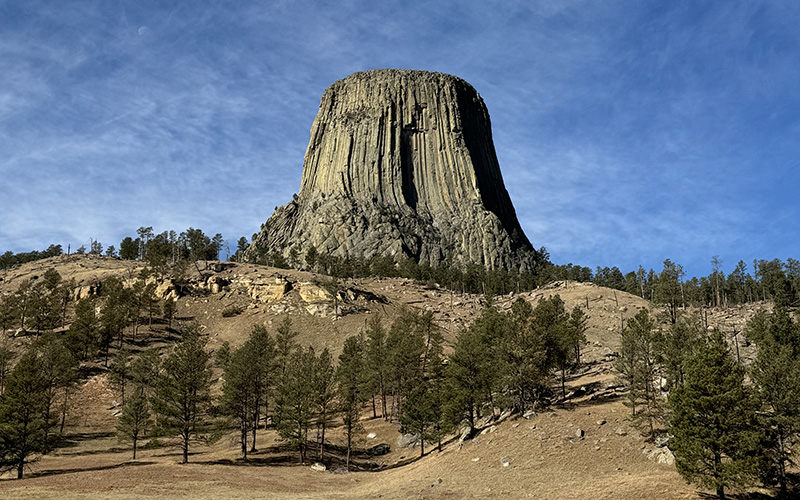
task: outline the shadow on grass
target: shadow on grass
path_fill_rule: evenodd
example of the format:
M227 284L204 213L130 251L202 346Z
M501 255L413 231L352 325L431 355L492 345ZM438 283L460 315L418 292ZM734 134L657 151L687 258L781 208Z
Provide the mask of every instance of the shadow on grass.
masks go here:
M157 462L143 461L129 461L121 463L109 465L93 467L60 469L48 469L30 473L25 476L25 478L33 478L53 476L86 472L92 472L117 469L126 467L152 465Z
M774 496L758 492L733 493L726 490L725 494L725 498L729 500L777 500L781 498L780 496ZM720 498L716 494L704 492L698 492L698 497L705 500L712 500ZM793 496L786 497L787 498L797 498Z
M54 443L53 450L57 455L64 456L79 456L85 454L105 453L107 450L85 452L62 452L62 450L68 450L76 447L83 442L99 439L108 438L115 436L115 432L86 432L82 433L67 434L62 436L54 437Z

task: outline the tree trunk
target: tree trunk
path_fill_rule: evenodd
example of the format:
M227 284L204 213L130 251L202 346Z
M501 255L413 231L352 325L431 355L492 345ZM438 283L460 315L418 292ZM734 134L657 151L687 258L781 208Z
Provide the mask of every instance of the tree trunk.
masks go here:
M257 398L257 399L253 416L252 435L251 449L250 450L251 453L256 451L256 438L257 430L260 420L260 405L258 399L261 398Z
M66 413L67 409L68 399L68 388L64 387L64 399L62 403L61 419L60 426L60 434L63 434L64 430Z
M187 465L188 461L189 437L189 433L188 429L184 429L183 438L183 454L182 463Z
M240 438L241 450L242 458L246 460L247 458L247 437L249 429L248 430L247 420L242 420L240 427Z
M347 434L347 445L346 462L346 466L348 473L350 470L350 463L352 444L352 425L348 423Z
M326 426L324 420L323 421L321 431L320 447L319 452L319 460L323 462L325 436ZM323 419L326 418L323 415Z

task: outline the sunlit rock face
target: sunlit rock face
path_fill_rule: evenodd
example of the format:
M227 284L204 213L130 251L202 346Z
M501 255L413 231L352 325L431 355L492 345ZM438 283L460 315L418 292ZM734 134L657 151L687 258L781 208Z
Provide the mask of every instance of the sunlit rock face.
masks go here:
M312 246L322 253L346 257L385 255L407 256L423 264L477 263L493 269L532 270L538 256L521 229L503 181L492 140L490 119L483 100L471 85L456 76L422 71L385 69L356 73L332 84L323 94L305 156L300 191L293 201L277 209L254 238L245 258L254 262L263 254L277 251L288 257L293 247L296 255L303 255Z

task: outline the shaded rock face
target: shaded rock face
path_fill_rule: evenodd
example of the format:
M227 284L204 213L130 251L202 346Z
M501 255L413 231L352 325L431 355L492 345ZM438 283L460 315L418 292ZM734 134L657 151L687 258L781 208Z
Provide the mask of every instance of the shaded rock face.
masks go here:
M445 263L477 263L492 268L531 270L537 257L520 226L503 182L492 140L489 116L481 97L467 82L447 74L405 70L375 70L353 74L331 85L323 94L306 153L300 191L293 201L277 209L254 238L245 258L256 262L260 254L277 251L287 256L294 246L301 256L313 245L320 252L346 257L385 255L413 257L416 261L436 266Z

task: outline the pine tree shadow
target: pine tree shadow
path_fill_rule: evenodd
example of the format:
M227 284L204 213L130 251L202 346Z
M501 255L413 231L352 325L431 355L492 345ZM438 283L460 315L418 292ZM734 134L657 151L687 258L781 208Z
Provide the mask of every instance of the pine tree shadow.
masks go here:
M740 493L726 491L725 498L729 500L777 500L781 498L780 496L775 496L759 492L738 492ZM713 500L720 498L715 494L707 492L698 492L698 497L702 499ZM790 495L783 498L798 498L790 493Z
M78 456L85 453L79 452L75 453L71 452L61 452L61 450L68 450L78 446L82 443L100 439L113 437L116 434L112 432L86 432L82 433L67 434L55 437L53 450L57 455L66 456ZM110 450L100 450L86 453L87 454L104 453Z
M132 466L142 466L155 464L157 462L145 461L128 461L126 462L102 466L79 468L81 467L62 469L48 469L30 473L26 477L30 478L54 476L59 475L86 472L92 472L117 469Z

